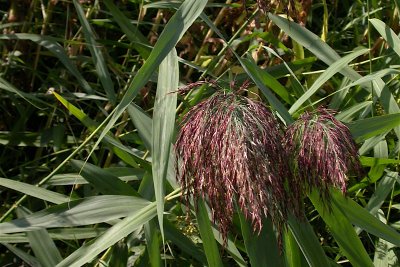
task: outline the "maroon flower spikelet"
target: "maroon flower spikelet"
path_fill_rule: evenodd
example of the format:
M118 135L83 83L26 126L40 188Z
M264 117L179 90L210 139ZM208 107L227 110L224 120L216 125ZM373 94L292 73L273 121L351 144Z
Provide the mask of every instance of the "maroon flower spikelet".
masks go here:
M217 223L225 243L236 205L241 209L247 219L251 221L255 232L260 232L262 228L262 219L266 216L270 218L278 231L282 230L286 217L284 182L285 177L281 172L281 167L285 159L281 141L283 137L281 126L267 107L260 102L254 101L232 92L217 92L208 99L196 105L184 116L175 147L177 158L177 171L187 204L192 195L196 206L196 200L201 198L207 201L211 209L213 222Z
M361 166L359 160L357 148L348 128L334 117L335 111L320 107L316 110L312 112L306 112L294 123L288 127L286 134L286 147L289 160L293 179L290 183L292 188L291 192L299 199L313 188L317 188L324 199L329 198L329 187L333 187L340 188L345 194L347 175L348 171L352 170L359 174L361 173Z

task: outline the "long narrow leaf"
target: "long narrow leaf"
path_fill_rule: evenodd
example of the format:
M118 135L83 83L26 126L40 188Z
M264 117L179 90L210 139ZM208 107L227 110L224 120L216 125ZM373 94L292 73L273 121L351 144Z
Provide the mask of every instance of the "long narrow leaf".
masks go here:
M379 116L355 121L346 124L349 128L351 133L356 141L356 142L360 142L365 140L371 137L384 133L391 130L400 125L400 113L395 113L397 114L392 114Z
M9 179L4 178L0 178L0 186L3 186L17 191L21 193L35 197L52 203L59 204L64 203L70 201L69 197L59 193L53 192L49 190L32 185Z
M176 50L173 48L160 65L157 90L153 113L152 142L152 164L153 182L155 189L155 196L157 204L157 208L158 220L162 237L164 241L163 220L165 188L165 184L169 163L171 144L173 141L173 137L175 122L175 118L177 99L177 94L173 92L177 91L179 82L179 71Z
M121 29L126 35L129 40L135 44L134 47L144 59L147 59L150 54L152 48L149 43L145 36L144 37L138 28L134 26L126 16L118 8L111 0L104 0L103 2L110 11L114 19L117 23Z
M315 267L324 266L328 266L328 261L326 256L319 242L317 237L314 232L312 226L306 221L300 221L294 217L295 216L290 215L288 220L289 228L301 250L309 265Z
M191 257L192 257L200 262L201 264L206 265L207 261L206 257L205 256L204 251L195 245L192 240L191 240L180 231L171 223L167 220L164 220L165 236L166 239L171 241L171 242L177 246L185 253Z
M100 253L131 233L156 216L156 203L150 203L145 207L135 213L130 215L124 219L113 226L103 234L94 240L83 245L66 258L63 261L56 265L56 267L78 267L83 265L92 259Z
M39 260L22 250L10 244L4 243L2 243L2 244L26 263L31 266L34 267L39 267L41 266Z
M350 223L346 216L339 210L337 206L332 205L330 210L326 205L320 198L319 192L315 189L309 194L309 197L315 207L325 222L328 226L334 238L339 245L342 253L346 256L353 266L365 267L369 266L373 266L373 264L363 245L361 241L358 237L353 227Z
M106 143L112 144L112 149L116 154L118 156L130 165L137 168L139 167L136 161L143 163L145 162L130 149L126 147L118 140L113 136L111 134L107 134L104 139ZM99 125L100 124L93 120L81 110L69 102L64 98L60 95L54 92L54 96L78 119L91 131L94 132Z
M73 0L74 5L83 30L84 36L87 42L88 42L87 46L91 53L94 64L97 72L96 72L100 80L107 95L109 101L114 104L116 103L116 95L114 90L114 86L106 64L101 45L96 41L95 34L86 17L84 13L83 9L77 0Z
M400 39L396 33L387 25L382 21L378 19L369 19L370 22L375 28L383 38L396 53L399 57L400 55Z
M47 228L66 227L87 225L104 222L124 217L128 215L136 212L149 204L149 201L135 197L107 195L103 196L90 197L83 199L61 204L32 214L20 219L16 219L9 222L0 223L0 233L11 233L31 231L41 228Z
M136 196L140 195L129 185L122 181L117 177L96 166L92 164L76 160L71 160L71 164L79 171L81 172L82 176L100 192L106 195L119 195Z
M40 229L28 232L27 235L30 245L36 257L41 263L42 267L52 267L62 260L62 258L55 244L45 229ZM32 213L24 207L20 207L17 211L18 217L23 217Z
M177 43L190 26L201 13L207 3L207 0L186 0L171 18L165 27L153 49L151 54L142 67L141 67L132 81L127 91L118 105L108 124L107 124L93 148L96 148L109 131L114 125L118 119L132 101L136 96L141 88L147 83L153 73L159 66L164 59Z
M353 60L358 57L368 52L368 49L361 49L350 54L342 58L331 65L324 71L307 91L293 104L289 110L289 113L292 114L300 108L302 104L306 102L309 98L319 90L322 85L334 75L341 70L346 66Z
M149 255L149 260L152 267L161 267L162 265L160 250L161 245L160 244L159 231L157 227L156 228L156 223L152 220L150 221L144 225L144 231L146 240L147 250L147 251Z
M204 201L200 199L198 202L198 207L196 213L197 220L200 233L203 243L204 248L208 263L208 266L221 267L223 266L222 260L219 252L218 247L213 234L211 224L207 210Z
M400 234L393 229L389 226L383 223L378 219L351 199L343 197L341 193L336 190L332 190L332 195L334 202L341 210L353 224L374 235L390 242L400 247Z
M246 219L242 213L240 213L240 220L242 233L248 256L250 260L251 266L282 266L283 263L278 250L278 246L272 226L271 222L265 219L263 222L263 229L259 235L252 230L251 223Z
M254 63L249 60L240 58L235 52L236 57L239 61L246 72L252 79L265 96L271 105L278 113L283 119L286 124L291 124L293 121L293 119L285 107L276 97L265 85L266 83L264 80L265 78L262 72L264 72Z

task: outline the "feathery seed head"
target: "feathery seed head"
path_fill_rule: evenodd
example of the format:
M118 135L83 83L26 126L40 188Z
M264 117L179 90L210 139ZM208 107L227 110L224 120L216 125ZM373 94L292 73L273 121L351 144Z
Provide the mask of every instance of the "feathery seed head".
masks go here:
M346 191L346 184L347 178L346 174L350 171L354 171L359 175L361 172L361 166L359 161L357 148L355 143L348 128L334 117L335 111L321 107L312 112L305 112L298 120L288 127L286 134L286 147L293 179L290 183L292 186L292 190L300 199L303 194L308 192L313 188L318 188L322 197L329 197L329 187L333 186L341 189L344 194Z
M281 126L266 106L260 102L254 101L233 92L218 92L194 107L184 116L175 147L177 158L177 172L183 189L187 204L192 195L196 206L196 200L201 198L207 201L211 209L213 221L218 224L219 229L225 241L231 224L235 206L239 207L247 219L251 221L255 232L260 232L262 228L262 219L265 215L271 219L278 231L283 228L286 217L284 181L285 177L282 173L284 158L284 150L282 146L283 132Z

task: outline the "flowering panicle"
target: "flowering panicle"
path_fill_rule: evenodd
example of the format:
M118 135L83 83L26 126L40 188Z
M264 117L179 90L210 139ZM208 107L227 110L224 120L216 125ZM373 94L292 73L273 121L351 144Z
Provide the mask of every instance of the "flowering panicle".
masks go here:
M184 116L175 147L177 158L177 172L188 205L191 195L196 203L197 198L202 198L207 201L211 209L213 221L218 224L219 229L225 241L229 230L236 204L252 223L254 231L260 232L262 228L262 219L266 216L271 219L278 231L282 230L286 217L284 181L285 177L282 166L284 162L284 150L282 144L283 134L282 128L267 107L260 102L254 101L233 92L217 92L211 97L196 105Z
M293 179L290 183L292 186L292 191L301 199L304 193L308 192L313 188L318 188L320 192L321 197L329 197L329 187L333 186L341 189L344 194L346 191L346 182L347 178L346 174L351 170L361 174L361 167L358 156L357 148L353 140L350 132L348 128L334 117L335 111L321 107L312 112L305 112L296 122L289 126L286 132L286 150L287 152Z

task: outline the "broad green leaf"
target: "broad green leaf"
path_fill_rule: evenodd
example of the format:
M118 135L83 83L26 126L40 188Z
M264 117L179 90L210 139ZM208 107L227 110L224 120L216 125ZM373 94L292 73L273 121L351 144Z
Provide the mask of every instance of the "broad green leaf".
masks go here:
M246 220L245 216L240 212L239 214L243 239L245 244L248 257L249 257L251 266L282 266L283 263L278 250L278 245L275 237L275 233L273 229L272 223L267 219L263 220L263 228L259 235L253 231L251 224L248 220Z
M141 88L145 85L164 59L167 56L190 26L201 13L207 3L207 0L185 0L180 7L165 26L163 31L160 35L149 57L144 64L139 70L133 79L121 101L115 109L115 112L106 126L103 130L93 149L95 149L113 126L121 115L136 96Z
M74 5L79 19L80 21L85 39L87 42L87 46L92 56L91 58L93 59L97 74L110 102L114 104L116 103L116 95L114 89L114 85L111 79L111 77L107 67L105 59L103 55L104 51L101 45L96 41L96 37L94 32L84 13L83 9L77 0L73 0Z
M152 220L150 221L144 225L144 231L146 240L147 250L147 251L149 255L149 259L151 266L152 267L161 267L162 265L160 250L161 245L160 244L159 231L157 227L156 228L156 223Z
M400 247L400 234L393 229L389 226L383 223L375 217L365 209L349 198L345 198L338 190L331 190L333 202L346 216L350 222L364 230L372 234L396 245Z
M396 33L387 25L385 23L378 19L369 19L370 22L375 28L383 38L396 53L399 57L400 55L400 39Z
M320 89L320 87L334 75L348 65L351 61L360 56L368 52L368 49L361 49L350 54L340 59L328 67L317 79L309 89L292 105L288 112L292 114L298 110L301 106L305 102Z
M291 231L287 230L284 234L284 252L285 266L288 267L294 266L303 267L307 267L309 266L297 243Z
M361 241L358 237L353 227L347 218L337 206L333 205L329 208L327 207L325 202L323 202L318 191L315 189L308 195L313 204L316 209L329 228L332 235L338 244L342 252L348 259L353 266L358 266L362 267L373 266L373 264Z
M157 211L161 234L163 240L164 242L163 218L164 208L165 182L168 170L171 146L174 132L176 107L177 103L177 92L179 81L179 71L176 50L173 48L160 65L156 97L154 105L152 129L152 166L153 182L155 190L155 197L157 204Z
M400 112L395 114L385 115L363 119L347 123L347 125L356 142L361 142L371 137L384 133L397 127L400 125Z
M203 243L204 250L207 258L208 266L221 267L223 266L222 260L220 255L216 241L215 241L207 209L203 200L199 198L198 202L198 206L196 211L197 223L198 221L198 226Z
M151 52L152 48L149 43L145 36L144 37L138 28L134 26L128 18L118 8L112 1L108 0L103 0L105 6L109 9L111 14L121 29L126 35L129 40L134 43L134 47L144 59L147 59Z
M84 79L82 75L77 68L71 61L68 56L65 52L64 48L58 43L56 39L48 36L34 34L20 33L15 33L17 34L0 35L0 39L7 40L13 40L17 39L22 40L30 40L37 43L39 45L44 47L53 53L64 65L69 71L73 75L77 78L77 80L84 90L89 94L93 94L94 90L90 86L88 82Z
M0 233L11 233L31 231L42 228L71 227L76 226L87 225L110 221L116 219L121 218L136 212L149 204L150 202L141 198L124 196L104 195L106 196L98 196L77 200L51 207L41 211L32 214L20 219L16 219L9 222L0 223Z
M82 176L97 190L103 194L108 195L119 195L136 196L140 196L131 186L126 183L122 181L117 177L104 170L103 169L92 164L77 160L71 160L71 165L78 171L80 171Z
M0 186L3 186L17 191L21 193L35 197L52 203L59 204L64 203L70 201L69 197L59 193L55 192L39 187L25 183L4 178L0 178Z
M86 243L79 248L61 262L55 266L58 267L78 267L83 265L88 262L100 253L131 233L156 216L156 204L154 201L136 212L131 214L113 226L97 238L91 241Z
M307 220L301 221L292 215L289 215L288 224L289 228L309 265L314 267L325 266L329 266L328 260L319 242L317 237L314 232L312 227Z
M31 247L36 257L40 262L43 267L52 267L62 260L62 258L55 244L45 229L39 229L33 231L27 232L27 237L29 241ZM24 207L17 208L17 213L19 217L23 217L32 213Z

